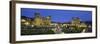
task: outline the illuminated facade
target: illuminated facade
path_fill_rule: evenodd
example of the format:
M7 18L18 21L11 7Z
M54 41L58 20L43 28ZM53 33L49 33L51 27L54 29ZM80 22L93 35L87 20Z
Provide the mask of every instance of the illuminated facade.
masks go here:
M35 18L34 16L33 24L36 26L50 26L51 22L51 16L44 17L40 16L40 13L35 13Z
M73 16L72 21L71 23L77 25L81 24L80 23L80 19L78 17L74 17Z
M71 25L73 26L82 27L86 27L88 26L84 23L81 23L81 22L80 18L76 17L73 17L72 20Z

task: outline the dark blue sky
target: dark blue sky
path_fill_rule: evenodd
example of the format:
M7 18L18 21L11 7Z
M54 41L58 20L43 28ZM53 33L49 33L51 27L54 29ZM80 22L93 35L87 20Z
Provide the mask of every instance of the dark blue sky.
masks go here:
M68 22L72 20L72 17L78 17L82 20L80 21L92 21L92 11L88 11L76 10L62 10L48 9L43 9L29 8L21 8L21 15L24 16L32 18L34 17L34 13L37 12L39 12L42 17L51 16L51 20L55 22Z

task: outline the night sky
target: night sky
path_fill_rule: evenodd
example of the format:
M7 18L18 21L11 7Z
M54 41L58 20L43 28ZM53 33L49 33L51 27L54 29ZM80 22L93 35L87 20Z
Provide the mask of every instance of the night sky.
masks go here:
M78 17L82 20L80 21L92 21L92 11L88 11L76 10L62 10L48 9L43 9L29 8L21 8L21 16L27 16L25 17L33 18L34 17L34 13L37 12L39 12L42 17L51 16L51 20L54 22L70 22L72 19L72 17Z

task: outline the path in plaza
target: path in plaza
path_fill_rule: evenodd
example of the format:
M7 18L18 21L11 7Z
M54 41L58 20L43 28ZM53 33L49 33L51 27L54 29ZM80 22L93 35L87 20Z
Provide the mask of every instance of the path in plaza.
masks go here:
M59 30L55 28L56 29L51 29L55 32L54 33L59 34L63 34L65 33L60 30L62 29L59 29Z

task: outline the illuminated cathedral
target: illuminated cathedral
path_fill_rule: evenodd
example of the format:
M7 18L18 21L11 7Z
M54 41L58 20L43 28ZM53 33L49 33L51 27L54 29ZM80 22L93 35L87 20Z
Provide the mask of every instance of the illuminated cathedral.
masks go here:
M41 14L36 12L34 15L35 15L34 18L34 20L32 21L35 26L50 26L51 22L51 16L43 17L40 15Z

